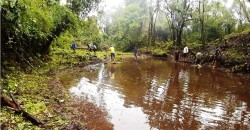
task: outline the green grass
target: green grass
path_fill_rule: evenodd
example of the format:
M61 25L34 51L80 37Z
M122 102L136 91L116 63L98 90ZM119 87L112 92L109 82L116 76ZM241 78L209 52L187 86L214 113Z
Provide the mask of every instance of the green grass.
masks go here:
M58 88L50 84L55 80L55 75L58 75L58 78L64 78L60 77L61 71L67 69L72 69L72 68L86 65L90 62L90 58L94 56L94 52L90 52L86 50L76 50L76 54L72 50L53 48L50 55L51 60L43 63L35 67L36 72L33 67L31 73L27 73L23 71L15 71L15 66L12 70L6 77L3 81L2 96L9 97L8 92L12 93L17 100L21 105L22 108L35 117L40 120L47 120L45 125L45 129L49 129L59 127L62 125L66 124L71 121L64 118L60 112L58 113L56 108L53 106L59 104L66 103L70 101L69 97L69 93L62 88ZM11 110L6 107L1 108L1 114L0 121L2 126L5 126L9 129L23 129L21 130L30 129L42 129L38 127L33 125L28 121L24 119L21 115L15 114ZM96 56L104 61L106 57L109 58L110 52L106 51L97 51ZM127 56L132 56L132 53L116 52L116 62ZM70 85L67 80L67 83L63 82L60 83L61 87L67 88L68 87L63 85ZM78 76L70 74L73 78ZM70 116L70 109L69 111L68 111Z
M78 51L74 53L70 50L54 49L50 55L51 60L43 63L38 66L32 69L31 73L27 73L23 71L18 71L14 69L10 69L16 71L11 71L7 74L3 80L2 95L5 97L10 97L8 93L12 93L22 108L35 117L40 120L48 120L45 126L48 128L52 127L57 127L66 123L70 121L64 119L61 115L55 112L57 110L52 106L61 102L65 102L69 101L69 96L67 92L65 92L59 88L53 88L49 83L55 80L53 74L61 73L59 71L66 68L70 68L81 64L86 65L88 62L88 55L84 52ZM0 119L1 125L6 127L9 129L40 129L39 127L32 125L29 121L25 120L22 116L18 114L14 114L12 110L11 110L6 107L1 108L1 115ZM84 60L80 61L81 56Z

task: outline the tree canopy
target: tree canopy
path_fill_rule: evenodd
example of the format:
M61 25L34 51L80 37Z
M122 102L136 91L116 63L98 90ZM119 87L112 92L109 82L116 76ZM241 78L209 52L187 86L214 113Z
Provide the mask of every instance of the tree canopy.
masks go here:
M235 32L239 32L248 28L249 28L249 24L248 17L249 13L248 1L244 0L236 0L233 4L237 6L228 7L225 3L228 1L218 0L170 0L149 0L141 2L140 0L135 1L131 0L126 0L125 5L115 12L110 13L113 15L104 15L111 22L106 22L104 34L109 37L110 43L116 43L120 49L126 50L129 46L139 44L143 46L147 46L149 45L154 46L155 41L161 42L164 39L162 35L164 34L166 44L170 42L177 46L181 46L187 43L194 44L198 46L203 46L214 40L218 39L223 40L224 36Z
M18 64L23 65L20 61L22 61L23 57L27 59L40 58L45 56L49 54L52 47L57 47L68 48L69 44L73 41L77 41L79 45L84 44L82 45L92 42L98 44L102 41L99 33L99 29L97 25L97 17L91 17L83 19L81 14L73 12L70 7L65 6L61 5L59 1L44 0L35 0L37 1L29 0L6 0L1 2L1 13L2 31L1 35L2 49L1 53L4 60L3 65L4 66L8 64L7 60L14 60L14 63ZM79 11L87 14L87 13L97 5L96 1L85 1L89 4L83 5L85 10Z
M101 0L68 0L66 5L60 5L60 1L44 0L38 0L34 1L30 0L6 0L1 2L2 30L4 33L1 34L2 42L3 58L11 54L9 53L19 53L27 56L31 54L37 56L49 54L51 47L55 47L68 48L68 44L73 41L77 41L81 45L92 43L99 45L108 46L113 43L117 49L124 51L129 51L135 46L144 48L156 47L159 43L165 46L172 45L180 47L187 43L197 47L204 46L214 40L218 39L222 41L226 35L246 30L250 27L249 20L249 1L245 0L237 0L232 3L236 6L229 7L225 5L225 0L146 0L125 0L122 6L111 12L102 11L99 7ZM97 12L98 15L90 16L91 12Z

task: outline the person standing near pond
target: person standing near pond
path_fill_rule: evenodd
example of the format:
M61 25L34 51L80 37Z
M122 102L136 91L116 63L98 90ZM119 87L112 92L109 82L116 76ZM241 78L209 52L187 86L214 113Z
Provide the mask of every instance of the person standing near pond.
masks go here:
M174 58L177 63L179 60L179 50L177 49L174 54Z
M93 49L95 56L96 54L97 48L95 44L94 43L92 49Z
M88 51L91 52L92 50L92 46L89 42L88 47Z
M110 55L111 57L111 62L113 62L115 58L115 50L112 44L111 47L109 49L111 53Z
M135 59L137 60L138 52L138 50L136 46L133 51Z
M197 52L196 55L195 59L195 63L198 67L202 67L201 66L202 53L201 52Z
M184 64L186 61L187 56L188 58L188 53L189 51L187 45L186 45L183 50L183 52Z
M71 48L74 52L75 53L76 46L76 42L74 41L73 41L70 46L71 46Z
M221 56L221 51L219 47L217 47L215 51L215 54L213 56L212 67L215 68L217 63L219 59L220 54Z

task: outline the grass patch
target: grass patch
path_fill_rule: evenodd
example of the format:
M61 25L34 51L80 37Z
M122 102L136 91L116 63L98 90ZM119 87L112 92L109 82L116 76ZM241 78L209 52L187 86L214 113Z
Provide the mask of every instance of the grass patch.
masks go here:
M64 125L71 121L67 119L63 115L71 115L72 111L67 109L60 106L70 101L69 93L67 89L71 84L71 82L75 82L75 78L80 77L80 73L70 73L75 67L84 66L90 63L92 58L95 56L94 52L90 52L86 50L76 50L76 54L72 50L58 49L52 49L52 53L50 55L50 60L39 65L34 68L33 67L31 72L27 73L23 71L14 71L15 67L4 77L7 77L3 80L2 95L6 97L10 97L8 93L12 93L22 108L35 117L40 120L45 122L45 125L41 128L33 125L28 121L24 119L21 115L15 114L14 115L13 111L4 106L1 110L1 115L0 119L2 128L15 129L46 129L59 128ZM106 51L101 52L99 50L95 55L102 60L109 58L110 52ZM128 56L132 56L132 53L116 52L116 61L122 60L122 58ZM59 111L58 106L60 109Z
M32 71L28 73L24 71L11 71L6 74L4 80L3 78L2 96L9 97L9 93L12 93L22 108L26 111L31 114L38 119L45 122L44 129L50 129L55 127L59 127L69 122L69 120L65 119L62 115L54 106L60 105L65 103L69 101L69 93L60 87L64 87L60 82L50 83L56 81L55 77L60 71L64 69L68 69L80 65L84 65L88 64L89 60L89 56L87 51L78 51L74 54L71 50L57 49L53 49L48 62L44 62L38 66L31 69ZM15 129L42 129L33 125L28 121L24 119L21 115L16 114L11 110L4 106L1 110L1 115L0 119L2 128ZM13 69L8 70L15 70L15 67L12 66Z

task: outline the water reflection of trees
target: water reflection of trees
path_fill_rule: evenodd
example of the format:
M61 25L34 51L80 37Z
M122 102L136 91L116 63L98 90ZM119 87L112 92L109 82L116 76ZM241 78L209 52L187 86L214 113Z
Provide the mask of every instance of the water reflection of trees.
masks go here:
M194 129L205 128L226 129L230 129L238 126L241 128L249 128L249 125L246 124L248 119L244 111L249 111L249 105L245 104L239 99L237 94L228 94L232 90L229 86L236 85L233 81L229 81L225 75L217 74L217 72L213 72L206 69L200 70L196 68L184 67L177 64L166 65L160 62L161 63L151 64L149 63L145 66L140 66L140 69L134 66L121 66L121 73L123 69L130 69L131 73L130 72L123 76L122 80L116 81L118 83L123 85L122 92L124 94L125 106L132 104L143 108L144 113L148 115L149 123L151 127L161 129ZM207 118L206 115L210 115Z
M238 81L235 77L226 75L218 70L200 69L188 66L182 66L177 63L175 64L169 64L164 61L142 61L138 60L137 62L126 62L122 64L116 64L112 67L110 66L104 69L102 73L103 75L103 79L102 84L106 82L118 85L120 86L116 88L124 97L124 106L129 107L134 106L143 108L143 112L148 115L148 122L152 128L165 129L243 129L249 129L249 118L247 115L249 111L250 97L249 88L247 88L248 82L235 82ZM99 104L105 105L104 92L103 86L99 86L97 91L99 95ZM115 70L115 78L110 80L111 69Z
M144 106L147 110L143 111L148 115L149 115L149 124L153 127L160 129L197 129L199 123L195 119L194 113L192 111L196 109L186 109L185 107L188 102L185 102L185 96L184 98L185 93L183 92L183 88L187 86L180 86L183 85L187 85L188 79L187 74L188 76L188 73L185 68L181 71L178 64L174 64L176 65L171 66L170 73L167 78L168 84L166 84L165 88L167 88L165 95L165 99L163 101L153 100L151 101L150 106L147 106L147 104L143 104ZM181 84L179 79L182 77L184 82Z

